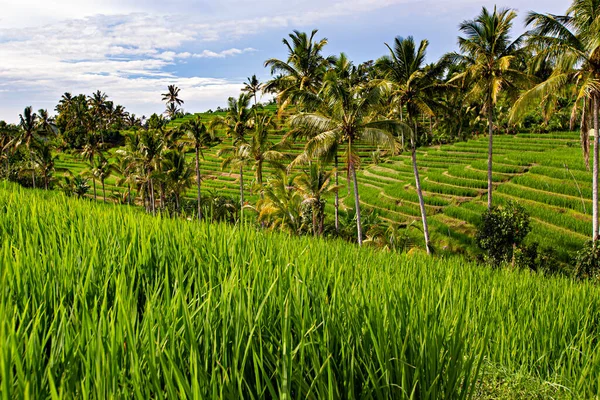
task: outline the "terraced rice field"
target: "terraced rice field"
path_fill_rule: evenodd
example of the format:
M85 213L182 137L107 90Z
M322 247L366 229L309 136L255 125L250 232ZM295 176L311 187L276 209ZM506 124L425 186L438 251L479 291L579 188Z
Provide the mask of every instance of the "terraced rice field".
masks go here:
M494 203L501 205L510 200L516 200L528 210L533 220L533 229L528 239L559 250L564 261L583 244L591 231L591 173L586 170L581 154L578 135L574 133L496 135L494 143ZM471 246L476 224L486 207L487 177L487 136L470 141L419 149L418 161L434 243L441 247L463 248ZM405 225L420 219L420 215L409 153L386 158L376 166L371 161L374 148L364 145L359 148L363 163L358 175L361 204L375 210L382 219ZM221 160L216 154L228 141L224 137L224 143L206 152L200 167L204 176L203 191L238 197L239 191L239 174L221 168ZM79 172L86 168L74 155L62 154L58 165ZM353 207L353 198L347 188L345 174L342 170L340 195L343 207ZM257 195L249 195L254 184L253 177L254 171L248 168L244 175L249 201L255 200ZM116 187L116 176L106 181L108 193L117 193L124 189ZM303 150L303 142L292 143L288 152L291 158ZM278 142L283 136L283 132L273 133L272 142ZM416 229L410 234L418 241L421 235ZM194 188L187 192L187 197L194 198ZM329 200L326 208L331 211L333 200ZM207 120L219 114L206 114ZM265 177L272 172L267 165ZM194 157L190 149L190 160Z

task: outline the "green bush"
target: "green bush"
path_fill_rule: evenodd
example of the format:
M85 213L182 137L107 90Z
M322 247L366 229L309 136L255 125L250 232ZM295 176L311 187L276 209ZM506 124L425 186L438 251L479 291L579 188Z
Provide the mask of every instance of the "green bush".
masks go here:
M478 228L476 236L476 241L478 245L485 253L485 260L493 266L497 267L511 260L514 266L515 260L513 256L517 247L521 244L531 229L530 224L530 217L526 210L520 204L510 201L505 208L494 207L487 211L482 216L482 222Z
M600 280L600 247L597 242L589 241L584 244L582 249L578 252L576 257L575 276L580 279Z

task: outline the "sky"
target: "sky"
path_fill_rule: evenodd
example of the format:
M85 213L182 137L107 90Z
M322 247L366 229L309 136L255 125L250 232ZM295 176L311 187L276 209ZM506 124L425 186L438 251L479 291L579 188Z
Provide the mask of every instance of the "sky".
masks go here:
M435 61L446 52L456 50L459 22L476 17L482 6L493 7L495 3L483 0L255 0L186 1L129 0L0 0L0 119L15 123L26 105L52 112L63 92L90 94L98 89L105 92L111 100L139 116L164 112L161 95L171 83L180 87L185 112L199 112L225 105L228 97L237 96L247 77L256 74L262 82L270 78L270 72L263 66L267 58L286 58L286 50L281 40L294 30L309 32L319 28L317 38L327 38L326 55L345 52L355 63L376 59L386 53L385 43L397 36L414 36L416 40L429 39L428 61ZM563 14L569 6L569 0L506 0L497 6L518 10L519 17L514 26L514 36L524 32L523 17L527 11Z

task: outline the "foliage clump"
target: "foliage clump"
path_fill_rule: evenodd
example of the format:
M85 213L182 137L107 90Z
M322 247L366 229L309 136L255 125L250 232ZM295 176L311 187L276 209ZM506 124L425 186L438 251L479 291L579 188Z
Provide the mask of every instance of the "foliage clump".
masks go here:
M496 268L510 261L514 267L516 261L515 256L517 247L522 244L525 238L531 229L529 215L525 209L517 203L510 201L505 208L493 207L484 213L482 217L482 221L476 233L476 242L480 249L484 250L484 260Z

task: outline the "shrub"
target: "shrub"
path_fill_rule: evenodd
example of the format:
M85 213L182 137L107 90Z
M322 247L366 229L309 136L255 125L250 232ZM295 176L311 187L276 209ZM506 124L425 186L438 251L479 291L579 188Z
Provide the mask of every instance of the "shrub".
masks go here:
M589 279L598 280L600 277L600 247L597 242L589 241L584 244L582 249L577 253L576 257L575 276L579 279Z
M512 259L513 266L515 264L514 251L523 241L531 229L530 224L530 218L527 212L522 206L517 203L510 201L505 208L494 207L487 211L482 216L482 222L478 228L476 236L476 241L478 245L485 253L485 261L496 267Z

